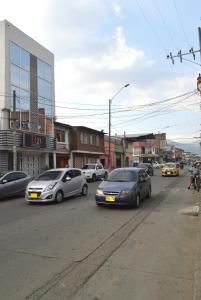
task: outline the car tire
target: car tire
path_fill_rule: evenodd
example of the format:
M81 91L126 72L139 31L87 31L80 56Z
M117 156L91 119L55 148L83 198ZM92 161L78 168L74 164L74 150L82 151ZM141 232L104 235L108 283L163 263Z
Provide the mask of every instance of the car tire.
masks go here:
M63 192L62 191L58 191L55 196L55 202L58 204L62 202L64 197L63 194Z
M87 196L88 192L88 187L85 183L85 185L83 185L81 195L83 196Z
M96 205L100 207L101 206L103 205L101 204L96 202Z
M137 209L138 207L139 209L140 203L140 196L138 193L137 196L135 198L134 202L133 207Z
M96 174L93 174L92 177L92 181L95 182L96 180Z

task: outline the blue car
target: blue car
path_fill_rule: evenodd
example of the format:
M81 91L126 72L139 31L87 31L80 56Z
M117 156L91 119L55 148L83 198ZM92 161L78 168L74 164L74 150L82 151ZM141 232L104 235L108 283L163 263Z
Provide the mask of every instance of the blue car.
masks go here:
M133 168L120 168L116 169L109 173L108 178L103 181L98 187L95 197L96 203L98 205L128 205L137 208L141 205L140 204L141 200L147 198L151 198L151 178L144 169L137 168L131 167Z

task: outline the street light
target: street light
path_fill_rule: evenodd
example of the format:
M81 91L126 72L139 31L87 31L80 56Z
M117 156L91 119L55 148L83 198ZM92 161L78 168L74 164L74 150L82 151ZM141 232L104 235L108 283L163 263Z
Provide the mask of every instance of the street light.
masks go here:
M111 105L112 101L122 90L130 85L131 84L127 84L125 85L110 99L109 100L109 147L108 162L108 169L110 168L111 156L111 149L110 145L111 137Z

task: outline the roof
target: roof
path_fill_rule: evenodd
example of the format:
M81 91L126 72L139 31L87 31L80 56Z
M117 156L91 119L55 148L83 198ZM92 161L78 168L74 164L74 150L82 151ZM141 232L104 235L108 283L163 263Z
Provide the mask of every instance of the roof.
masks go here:
M88 130L101 134L106 134L104 131L104 130L99 131L95 129L83 126L72 126L73 130L74 128L77 129L75 128L79 129L83 129L86 130L84 129Z
M68 128L72 128L72 126L71 125L58 122L56 122L55 120L54 125L63 127Z
M135 141L139 139L155 139L154 134L152 133L139 133L137 134L126 134L125 139L128 141ZM122 138L124 138L124 135L117 135L117 137Z

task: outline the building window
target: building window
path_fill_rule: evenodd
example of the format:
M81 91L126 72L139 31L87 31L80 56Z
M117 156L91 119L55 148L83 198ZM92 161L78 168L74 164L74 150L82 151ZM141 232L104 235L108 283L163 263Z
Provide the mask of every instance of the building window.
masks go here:
M65 143L65 131L61 130L55 130L55 132L56 138L58 142L62 142Z
M10 125L12 129L13 125L13 99L12 97L14 89L16 92L16 118L17 128L23 130L29 130L34 127L29 125L31 119L35 123L36 132L51 134L53 127L53 112L54 114L52 99L52 67L46 63L39 59L37 59L37 72L38 94L35 95L34 103L32 103L32 107L36 107L30 112L30 53L16 44L10 41L10 60L11 96L10 100L11 116L11 120ZM30 114L32 118L30 119Z
M16 64L14 65L20 66L20 47L17 45L13 43L11 43L10 50L11 63Z

